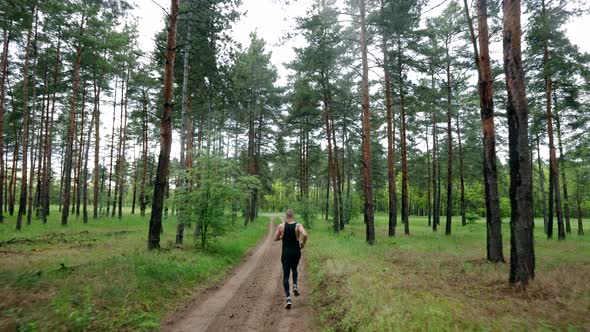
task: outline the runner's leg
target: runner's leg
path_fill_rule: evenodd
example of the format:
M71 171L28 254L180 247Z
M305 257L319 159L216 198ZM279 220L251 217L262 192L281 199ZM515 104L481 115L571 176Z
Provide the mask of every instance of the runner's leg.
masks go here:
M292 264L291 267L293 275L293 284L296 285L297 285L298 275L297 268L299 263L300 257L296 257L296 259L294 259Z
M285 259L282 260L283 274L283 284L285 295L286 297L290 297L289 286L289 281L290 267L289 260Z

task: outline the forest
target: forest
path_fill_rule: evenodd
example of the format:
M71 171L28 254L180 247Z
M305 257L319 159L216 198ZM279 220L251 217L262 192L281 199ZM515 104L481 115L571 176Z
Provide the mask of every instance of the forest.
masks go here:
M0 331L112 331L325 330L332 331L481 330L586 330L590 328L590 239L583 233L590 228L590 137L585 135L590 128L590 45L571 24L574 20L590 23L590 4L583 0L260 0L0 0ZM273 306L280 291L280 250L268 240L289 208L310 233L309 245L303 252L303 296L286 315ZM268 31L251 30L247 41L238 40L236 26L253 11L265 12L270 5L291 18L273 32L279 42L264 39ZM141 18L150 7L161 18L153 35L142 30ZM276 52L287 47L293 56L280 64Z

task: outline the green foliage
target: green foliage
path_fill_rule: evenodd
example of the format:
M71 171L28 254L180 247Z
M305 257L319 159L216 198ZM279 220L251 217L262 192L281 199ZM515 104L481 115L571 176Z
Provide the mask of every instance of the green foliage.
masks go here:
M13 255L0 255L1 305L8 310L0 310L0 330L13 330L16 325L20 331L58 331L62 330L113 331L155 331L160 329L162 319L188 301L194 290L209 287L222 277L228 269L240 262L245 252L256 244L267 231L268 219L250 224L247 228L237 227L228 231L217 241L209 243L205 250L196 247L190 243L180 246L174 244L176 216L172 215L163 223L162 250L150 253L145 248L147 218L131 215L125 208L122 220L103 217L85 224L74 217L65 229L60 225L59 214L52 213L46 226L36 221L19 232L14 231L14 217L7 216L0 226L0 241L4 242L15 239L12 244L3 244L2 249L18 253L19 257L29 255L36 260L33 266L29 260L15 260ZM63 262L66 269L59 268Z
M232 179L229 175L238 174L236 164L218 157L204 156L195 161L197 166L190 169L182 181L190 183L177 189L176 200L182 211L179 215L179 222L189 225L194 221L194 227L198 228L197 232L201 248L205 248L210 240L225 233L229 224L224 216L226 208L244 197L244 192L260 185L258 179L254 177L237 177Z
M313 226L318 216L319 210L314 204L312 200L308 198L302 198L295 204L293 208L296 214L298 214L303 222L304 227L311 229Z
M510 199L507 197L500 197L500 217L503 218L510 218L511 216L511 210Z
M52 307L57 315L61 317L68 326L68 330L75 331L82 331L88 329L93 318L93 307L91 299L91 291L89 286L87 286L84 294L80 294L77 296L70 294L70 292L66 290L62 290L61 294L52 300Z
M453 236L449 237L440 232L435 233L428 227L426 218L411 218L412 236L387 237L387 215L377 214L376 219L377 243L369 247L365 241L365 226L361 218L354 219L347 227L346 237L334 235L328 227L316 227L307 248L311 301L319 317L320 329L330 331L468 331L495 330L501 331L522 330L532 331L545 330L583 330L587 320L588 287L586 282L588 270L590 242L587 237L573 237L559 243L545 239L538 222L535 237L537 260L537 278L526 292L528 298L522 299L523 292L504 291L509 265L484 263L486 223L476 223L462 226L458 219L453 221ZM552 287L554 278L567 278L567 287ZM519 310L524 304L541 310ZM503 237L508 240L509 227L503 227ZM505 253L510 245L505 242Z
M476 213L469 212L468 214L467 212L465 216L468 223L474 223L480 219L480 215L479 215Z
M296 190L292 184L287 184L280 179L274 181L272 185L272 193L268 195L265 195L265 199L269 208L273 211L284 211L290 202L294 201Z

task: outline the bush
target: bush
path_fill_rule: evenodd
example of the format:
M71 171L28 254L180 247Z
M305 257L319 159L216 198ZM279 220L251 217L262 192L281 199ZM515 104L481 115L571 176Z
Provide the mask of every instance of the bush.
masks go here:
M296 203L294 207L295 213L300 215L302 221L305 228L312 228L315 221L319 212L317 208L309 198L302 198Z
M240 183L249 181L242 181L237 175L233 177L236 167L234 163L215 157L202 157L197 160L196 166L189 170L185 179L189 184L178 190L177 198L179 209L178 221L187 224L195 222L195 234L200 242L201 247L205 247L210 239L223 234L228 226L227 220L224 216L225 208L233 205L240 200L245 191L241 189Z
M475 213L469 212L471 213L466 213L466 219L468 223L474 223L481 218L480 217L477 213Z

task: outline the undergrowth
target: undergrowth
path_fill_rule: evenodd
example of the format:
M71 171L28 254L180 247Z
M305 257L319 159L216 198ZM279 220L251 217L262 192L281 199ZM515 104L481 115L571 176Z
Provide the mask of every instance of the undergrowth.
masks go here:
M376 217L377 243L373 246L366 245L364 223L357 218L338 235L333 235L329 223L319 224L311 235L308 247L309 273L312 291L311 299L323 328L329 331L445 331L469 330L516 331L558 330L581 331L590 328L590 285L587 281L590 274L590 239L572 234L564 241L546 240L542 233L542 224L535 231L536 278L525 291L508 286L508 264L493 265L485 262L485 223L479 222L462 226L456 219L452 236L445 236L443 232L433 233L424 218L410 218L411 236L398 235L393 238L387 238L387 216ZM509 260L509 230L506 222L503 226L504 257Z
M268 230L268 218L260 218L246 228L239 222L232 230L211 243L207 249L198 248L191 236L185 237L185 244L180 246L174 243L176 222L174 216L165 217L160 250L151 252L146 249L148 218L128 215L121 218L101 218L86 225L74 218L67 227L60 226L56 213L46 226L35 219L32 225L23 227L21 232L14 231L13 221L9 217L0 229L0 330L39 331L80 331L89 330L112 331L151 331L160 329L163 317L179 308L196 292L211 285L222 278L225 272L240 261L247 250L253 247ZM192 229L187 229L187 234L192 234Z

